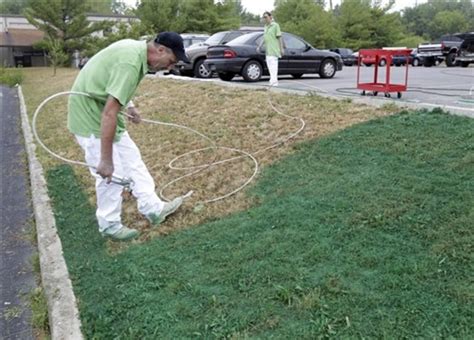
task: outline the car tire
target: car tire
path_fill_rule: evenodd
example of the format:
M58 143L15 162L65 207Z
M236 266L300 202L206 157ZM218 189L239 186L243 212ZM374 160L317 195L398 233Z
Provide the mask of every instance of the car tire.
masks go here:
M412 62L412 66L416 67L420 65L420 62L418 58L414 58Z
M321 78L331 78L335 75L336 71L336 64L334 60L330 59L324 59L320 66L319 74Z
M371 67L373 65L370 63L365 63L363 64L367 67Z
M200 60L196 61L194 68L194 73L195 77L200 78L210 78L212 74L212 73L204 64L205 59L198 59Z
M445 60L447 68L448 67L452 67L456 66L456 53L454 52L452 52L447 55Z
M236 73L228 72L219 72L218 75L219 78L224 81L230 81L234 78L235 74Z
M379 66L383 66L382 67L386 65L387 63L385 59L381 59L379 62Z
M469 66L469 61L465 61L461 62L461 67L465 68Z
M296 79L300 79L303 75L303 73L294 73L290 75L292 76L292 77Z
M250 82L255 82L260 80L263 74L263 68L261 64L258 61L254 60L250 60L243 66L241 74L245 81Z

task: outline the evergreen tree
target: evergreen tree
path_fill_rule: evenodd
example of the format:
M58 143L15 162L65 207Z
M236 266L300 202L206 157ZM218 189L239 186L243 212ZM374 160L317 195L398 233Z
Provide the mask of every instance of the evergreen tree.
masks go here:
M298 35L302 37L311 44L318 48L329 48L339 44L339 35L332 18L331 14L325 11L321 5L312 0L288 0L280 2L275 9L273 14L275 19L281 26L282 30Z
M5 14L21 14L23 11L27 6L28 0L1 0L0 3L0 13Z
M79 1L63 0L29 0L29 6L25 9L24 14L30 23L45 33L45 40L38 45L50 51L53 46L56 54L59 55L56 49L61 48L65 54L70 55L76 49L81 49L84 45L85 39L95 32L111 27L112 23L108 22L91 23L86 19L84 3Z

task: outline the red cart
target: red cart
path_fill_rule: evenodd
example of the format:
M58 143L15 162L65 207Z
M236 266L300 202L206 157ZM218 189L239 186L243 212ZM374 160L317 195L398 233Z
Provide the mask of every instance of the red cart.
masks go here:
M379 92L383 92L386 97L390 97L390 92L397 92L397 97L401 99L401 92L406 91L407 87L409 58L412 50L410 49L375 49L365 50L359 50L357 77L357 89L363 90L361 94L366 96L366 91L372 91L372 94L376 96ZM406 67L405 80L405 84L394 84L390 83L390 73L393 56L406 58L405 63ZM365 83L360 83L360 67L362 63L367 64L374 64L374 78L373 82ZM378 67L386 66L386 76L385 82L378 82Z

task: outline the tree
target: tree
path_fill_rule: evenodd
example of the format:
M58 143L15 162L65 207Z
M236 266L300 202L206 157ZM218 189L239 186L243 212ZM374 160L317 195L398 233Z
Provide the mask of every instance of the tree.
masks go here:
M333 47L339 44L339 34L336 28L331 14L327 12L317 3L313 0L288 0L281 1L275 9L273 14L275 19L281 26L282 30L299 35L313 45L319 48L328 48Z
M53 67L53 76L57 75L56 74L57 67L63 65L68 61L69 57L64 51L64 47L60 40L50 39L52 38L48 37L44 41L44 46L47 51L48 49L48 57L50 60Z
M338 14L337 21L340 33L345 46L353 49L366 48L370 48L374 46L372 31L369 25L372 19L371 10L371 5L370 0L344 0L337 10Z
M434 36L440 36L444 34L464 32L468 30L468 24L463 14L459 11L441 11L435 15L432 24L431 31Z
M142 0L136 10L136 14L143 23L151 28L156 32L169 31L173 31L182 32L186 24L182 12L183 0Z
M240 0L225 0L217 2L216 6L217 14L217 19L216 26L213 31L227 30L230 29L238 29L241 23L241 19L240 15L242 8Z
M93 32L103 30L112 26L111 22L90 23L86 18L84 5L81 1L61 0L30 0L29 5L23 13L30 23L45 33L45 40L38 45L46 49L55 48L53 49L62 48L64 53L70 56L75 49L81 49L84 45L85 39L90 36Z
M116 25L115 30L111 32L104 35L104 37L89 37L86 41L86 43L82 54L89 57L93 56L95 54L104 48L117 41L124 39L140 39L146 35L154 35L152 31L148 30L150 29L142 23L137 21L130 24L122 23Z
M188 32L202 32L213 33L218 31L237 28L240 24L240 1L226 0L222 0L216 3L212 0L142 0L136 11L138 17L147 25L155 30L155 32L167 31Z
M395 42L399 40L403 37L403 33L400 15L398 12L392 13L388 13L395 2L391 0L386 7L382 7L380 3L375 3L371 9L371 19L368 24L371 30L371 38L374 47L382 48L381 47L393 46Z
M402 25L407 28L408 32L415 34L419 36L424 36L426 40L437 40L441 34L461 32L465 30L472 30L474 27L474 14L473 3L469 0L455 0L451 1L439 0L428 0L428 2L419 5L412 8L405 8L402 12ZM456 12L458 14L447 14ZM442 25L441 30L439 25Z
M0 13L7 14L21 14L24 9L26 8L28 0L1 0L0 3Z

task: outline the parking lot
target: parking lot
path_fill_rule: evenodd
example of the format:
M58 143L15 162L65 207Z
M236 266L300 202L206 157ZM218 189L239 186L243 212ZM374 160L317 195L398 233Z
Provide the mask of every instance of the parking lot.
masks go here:
M474 117L474 64L470 67L466 68L457 67L449 68L442 66L428 68L408 66L408 90L402 93L402 97L398 100L397 93L391 93L391 98L386 98L382 92L375 96L369 91L365 96L361 95L361 90L357 89L357 66L345 67L331 79L322 79L316 74L306 74L300 79L294 79L290 76L279 76L279 90L294 90L308 92L315 92L319 94L340 97L346 97L376 105L381 105L392 103L403 106L431 109L435 107L441 107L454 113ZM236 77L230 82L224 82L217 78L202 80L223 83L236 86L254 86L258 87L265 86L268 82L268 77L263 77L261 81L254 83L245 82L242 77ZM405 84L406 66L396 67L392 66L390 70L390 83ZM368 67L362 66L360 70L360 82L373 82L375 67ZM379 67L378 82L385 82L386 72L386 67Z

